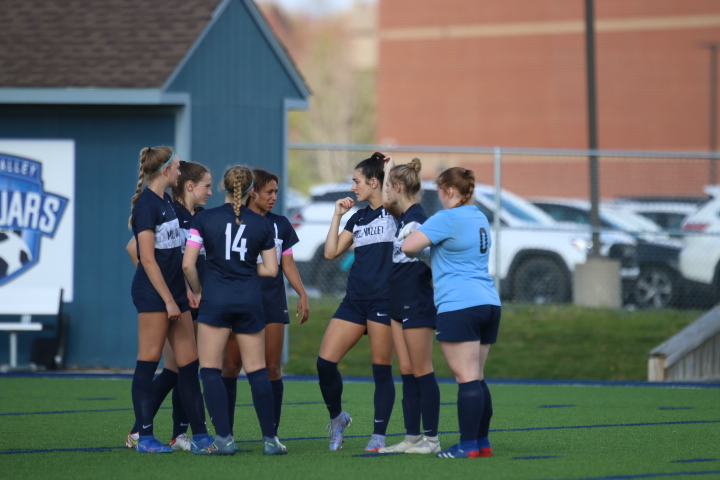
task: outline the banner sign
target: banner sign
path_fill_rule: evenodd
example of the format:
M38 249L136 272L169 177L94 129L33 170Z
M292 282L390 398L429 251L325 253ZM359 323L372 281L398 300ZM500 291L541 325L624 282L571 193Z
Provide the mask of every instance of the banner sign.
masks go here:
M0 140L0 287L58 287L64 289L64 301L71 302L73 297L74 211L75 148L72 140Z

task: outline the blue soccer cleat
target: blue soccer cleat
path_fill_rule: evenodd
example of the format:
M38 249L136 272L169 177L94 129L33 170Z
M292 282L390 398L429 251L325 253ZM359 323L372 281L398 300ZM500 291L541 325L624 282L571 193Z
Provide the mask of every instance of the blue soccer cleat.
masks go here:
M479 450L472 450L466 451L461 449L459 444L456 444L448 449L437 454L436 456L440 458L479 458L480 454Z
M343 436L345 428L351 424L352 419L348 413L343 410L338 417L334 419L327 425L326 430L329 434L330 441L329 448L332 451L341 449L344 442Z
M168 446L158 440L153 436L140 436L139 440L135 448L136 452L141 453L171 453L173 450Z

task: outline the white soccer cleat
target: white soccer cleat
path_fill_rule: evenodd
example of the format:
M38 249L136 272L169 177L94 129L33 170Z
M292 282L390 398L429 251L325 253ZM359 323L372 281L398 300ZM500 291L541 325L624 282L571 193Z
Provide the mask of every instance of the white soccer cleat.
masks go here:
M420 454L436 454L441 452L441 448L438 437L424 437L417 445L410 448L405 451L405 453Z
M170 448L174 451L190 451L192 443L190 439L186 433L182 433L176 437L171 440L170 444Z
M406 453L409 449L417 447L423 442L423 438L421 437L415 442L408 441L408 436L401 442L378 450L378 453Z

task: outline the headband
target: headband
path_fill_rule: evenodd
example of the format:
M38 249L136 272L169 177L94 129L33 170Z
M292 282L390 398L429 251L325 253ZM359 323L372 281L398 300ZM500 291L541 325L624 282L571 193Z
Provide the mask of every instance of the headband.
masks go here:
M174 151L173 153L167 162L157 170L156 169L156 173L159 172L169 165L175 156L175 155Z
M252 189L254 185L254 181L251 181L251 183L249 187L241 194L241 197L243 197Z

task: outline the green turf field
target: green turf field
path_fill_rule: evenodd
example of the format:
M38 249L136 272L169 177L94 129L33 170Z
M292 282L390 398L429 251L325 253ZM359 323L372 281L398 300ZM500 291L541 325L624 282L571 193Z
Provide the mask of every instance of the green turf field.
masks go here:
M13 377L0 375L0 479L110 479L115 478L152 479L238 478L257 479L345 478L350 479L420 478L455 479L569 479L720 478L720 388L675 388L634 385L627 386L590 384L571 385L490 383L495 411L490 436L495 456L469 460L448 460L419 455L393 455L363 454L372 426L372 383L362 382L345 383L345 409L355 418L346 431L347 441L342 451L330 452L324 430L328 417L315 381L287 381L280 436L291 452L285 457L264 457L259 441L260 433L251 403L248 383L240 379L235 434L241 452L231 457L197 457L187 452L158 455L138 454L124 447L124 437L133 422L129 379ZM447 383L441 385L442 398L440 440L446 448L458 440L455 404L456 385ZM163 407L156 420L155 435L167 442L171 433L170 408ZM397 385L398 397L388 434L400 434L402 430L401 387ZM401 435L387 437L392 442L401 440Z

